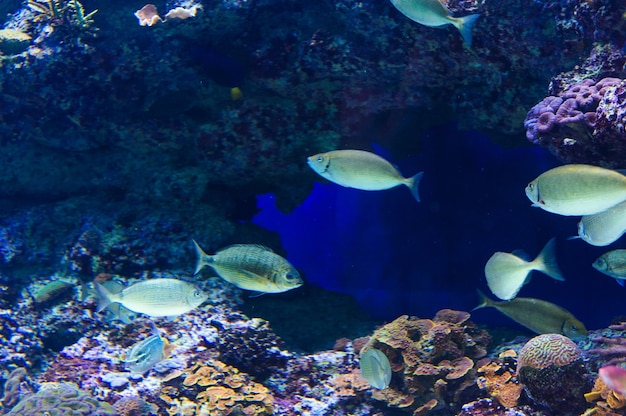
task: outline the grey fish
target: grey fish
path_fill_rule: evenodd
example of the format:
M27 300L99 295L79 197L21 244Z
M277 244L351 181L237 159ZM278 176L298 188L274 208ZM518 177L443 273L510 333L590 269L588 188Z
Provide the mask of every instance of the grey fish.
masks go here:
M94 283L100 299L97 311L101 311L112 303L119 303L126 308L134 312L141 313L154 317L161 316L174 317L187 312L199 306L207 299L208 295L190 283L181 280L169 278L158 278L139 282L127 287L118 293L113 293L99 283Z
M391 380L392 373L390 363L386 355L382 351L372 348L361 354L359 361L360 372L365 379L374 389L384 389L388 387Z
M169 354L171 347L168 341L162 337L157 328L153 326L153 335L135 344L131 347L130 351L125 359L125 368L134 373L139 373L143 374L155 366L159 362L166 358Z
M536 333L541 334L545 334L552 333L561 334L573 339L582 338L586 337L588 333L583 323L581 322L567 310L555 304L543 300L532 298L516 298L512 300L503 302L494 301L486 297L482 292L478 291L480 299L480 304L474 310L485 307L494 307L502 313L516 322Z
M438 0L391 0L391 3L403 14L410 19L423 25L435 28L439 28L448 25L452 25L458 29L467 45L471 47L472 39L472 28L476 20L481 15L477 14L473 14L457 18L452 16L446 7Z
M220 250L213 255L206 254L194 239L194 245L198 259L194 274L198 274L203 267L207 265L214 269L222 279L242 289L254 291L260 293L281 293L301 286L303 282L297 270L285 259L266 247L250 244L239 244L230 246Z
M492 255L485 266L485 274L488 286L494 295L503 300L509 300L514 298L522 287L529 282L533 270L540 271L557 280L565 280L562 276L556 261L555 248L555 240L553 237L534 260L528 261L513 253L497 252Z
M551 169L545 172L528 184L525 190L527 196L535 207L539 207L546 211L566 216L583 215L593 215L604 211L626 200L626 177L616 171L595 166L580 164L570 164Z
M370 191L390 189L402 185L407 186L416 200L420 201L418 186L424 172L419 173L409 178L404 178L393 165L383 158L373 153L359 150L336 150L307 157L307 164L321 176L341 186Z
M593 263L592 267L604 274L616 279L620 285L624 285L624 279L626 279L626 249L618 249L606 253L597 258Z

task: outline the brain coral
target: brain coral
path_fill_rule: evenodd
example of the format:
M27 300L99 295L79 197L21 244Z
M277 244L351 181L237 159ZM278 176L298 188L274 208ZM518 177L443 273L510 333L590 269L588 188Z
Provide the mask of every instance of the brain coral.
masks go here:
M590 390L592 381L586 373L582 357L582 352L575 343L565 336L558 334L544 334L533 338L524 345L520 351L517 370L519 380L523 386L529 398L535 403L546 407L556 414L564 415L579 414L586 408L584 394Z
M29 395L24 398L6 414L13 416L22 416L26 415L35 416L53 415L58 416L68 415L77 416L83 415L86 416L114 416L118 413L108 404L97 400L87 393L80 390L72 383L44 383L39 391L35 394Z

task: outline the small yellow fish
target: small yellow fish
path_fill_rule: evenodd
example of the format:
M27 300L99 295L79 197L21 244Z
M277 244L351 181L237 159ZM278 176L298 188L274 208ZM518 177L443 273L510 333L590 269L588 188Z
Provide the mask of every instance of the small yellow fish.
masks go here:
M583 216L578 224L578 236L589 244L596 246L606 246L611 244L620 238L626 231L626 202L622 202L598 214Z
M618 249L606 253L597 258L592 265L593 268L605 274L618 280L618 282L623 286L623 282L626 278L626 249Z
M95 287L99 297L98 313L113 303L119 303L124 307L134 312L141 313L155 317L161 316L174 317L187 312L199 306L207 299L208 295L190 283L181 280L169 278L158 278L139 282L127 287L118 293L114 293L99 283L95 282Z
M453 25L458 29L467 45L471 47L472 39L472 28L476 20L481 15L477 14L473 14L457 18L452 16L446 7L438 0L391 0L391 3L403 14L410 19L418 23L429 27L438 28L448 25Z
M403 177L393 165L383 158L373 153L359 150L336 150L311 156L307 160L308 165L321 176L341 186L369 191L390 189L402 185L407 186L416 200L420 201L418 188L423 172L418 173L412 177L408 178Z
M361 354L359 361L360 372L365 379L374 389L384 389L388 387L391 380L392 373L390 363L386 355L382 351L372 348Z
M261 293L281 293L301 286L303 282L297 270L285 259L266 247L250 244L239 244L230 246L220 250L215 255L209 255L204 252L197 242L193 241L198 259L194 275L198 274L205 265L212 267L222 279L240 288Z
M485 274L489 288L497 297L503 300L509 300L515 297L523 285L529 282L531 272L534 270L540 271L557 280L564 280L559 269L555 256L555 239L553 238L546 245L537 257L531 261L527 261L512 253L501 252L497 252L492 255L485 266Z
M583 323L581 322L568 311L561 307L552 303L538 299L530 298L516 298L512 300L504 302L500 302L494 301L486 297L482 292L478 291L481 302L474 310L486 307L494 307L502 313L516 322L538 334L543 334L554 333L561 334L573 339L582 338L587 336L588 332Z
M612 170L590 165L576 164L571 164L551 169L544 173L528 184L525 190L527 197L533 202L533 206L539 207L546 211L566 216L581 215L591 215L600 213L626 200L626 176Z

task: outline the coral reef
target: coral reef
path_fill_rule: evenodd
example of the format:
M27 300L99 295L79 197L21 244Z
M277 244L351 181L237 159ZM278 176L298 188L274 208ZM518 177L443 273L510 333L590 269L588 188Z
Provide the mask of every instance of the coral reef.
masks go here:
M607 365L615 365L626 362L626 321L621 320L610 325L606 329L593 332L590 337L591 344L589 348L585 350L585 355L590 367L595 370Z
M45 383L40 388L38 392L27 396L21 399L19 403L6 414L12 416L55 414L61 416L65 415L88 416L115 416L116 412L109 404L96 400L87 393L80 390L73 384L69 383Z
M497 359L493 360L477 369L478 375L477 383L480 388L486 390L490 397L505 407L509 408L517 406L523 386L517 382L515 378L516 374L516 359L517 355L514 350L508 350L498 355Z
M224 415L235 414L258 415L271 415L273 411L273 397L271 393L265 386L254 382L244 373L217 360L212 360L204 364L198 364L176 377L168 378L158 396L169 406L168 415L178 415L183 408L186 412L195 409L193 414L217 414Z
M524 124L527 130L527 138L532 142L547 147L560 159L568 163L589 163L621 169L626 153L626 142L624 138L626 120L624 120L626 101L624 90L626 82L617 78L604 78L597 81L589 78L582 81L569 85L555 95L547 97L529 111Z
M533 338L526 343L519 352L518 365L517 370L519 382L524 386L524 390L531 400L538 404L545 406L555 413L565 415L578 414L584 410L585 406L584 393L591 389L591 381L583 364L583 354L579 347L567 337L557 334L544 334Z
M611 416L622 415L626 406L626 398L621 394L615 392L605 385L605 384L598 376L591 392L585 394L585 398L588 403L593 403L594 407L586 411L583 415Z
M382 327L373 334L364 348L376 348L385 353L390 360L393 374L390 387L384 390L377 390L371 394L375 399L385 402L389 407L398 408L417 414L433 408L459 409L464 397L475 387L476 370L474 368L474 360L485 356L490 337L485 331L479 329L469 321L470 313L446 309L438 312L433 319L419 319L405 315Z

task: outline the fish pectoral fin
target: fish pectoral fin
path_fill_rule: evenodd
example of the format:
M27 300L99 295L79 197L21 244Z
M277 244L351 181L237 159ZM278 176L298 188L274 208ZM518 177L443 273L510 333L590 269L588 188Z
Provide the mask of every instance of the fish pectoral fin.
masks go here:
M265 294L265 292L255 291L250 293L249 298L255 298L261 296Z
M259 275L249 271L244 270L240 270L235 278L233 283L240 287L245 289L257 286L258 287L260 282L267 280L263 277ZM251 290L250 288L246 290Z

